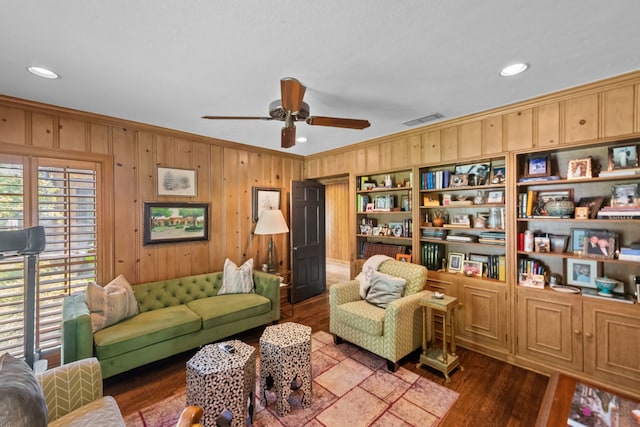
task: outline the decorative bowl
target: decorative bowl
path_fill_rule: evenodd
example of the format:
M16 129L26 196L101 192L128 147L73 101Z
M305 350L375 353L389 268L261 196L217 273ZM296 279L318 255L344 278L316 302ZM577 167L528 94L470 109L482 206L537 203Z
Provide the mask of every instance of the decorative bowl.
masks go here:
M597 277L593 279L597 287L600 291L599 294L605 296L612 296L613 294L612 292L620 282L614 279L608 278L606 276L602 277Z
M557 200L553 201L550 201L545 204L544 208L548 215L553 216L567 216L572 215L575 209L575 205L573 201L565 200Z

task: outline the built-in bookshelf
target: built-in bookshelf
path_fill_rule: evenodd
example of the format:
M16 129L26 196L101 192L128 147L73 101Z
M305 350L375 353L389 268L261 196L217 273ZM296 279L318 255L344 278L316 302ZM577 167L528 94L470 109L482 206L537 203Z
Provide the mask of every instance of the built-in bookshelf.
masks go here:
M413 174L411 170L401 170L374 174L358 176L356 180L356 225L357 255L358 259L364 259L375 254L383 254L391 256L398 254L412 255L413 250L412 246L413 228L412 217L413 195Z
M627 142L578 147L518 155L516 159L517 167L517 251L518 267L516 283L541 287L552 275L560 283L595 289L593 278L604 275L620 280L621 286L617 291L633 295L636 290L631 288L632 277L640 272L640 249L635 243L640 241L640 170L638 166L638 142ZM532 275L539 282L543 275L542 283L531 283ZM565 212L560 208L566 204Z
M506 163L504 157L495 157L468 163L448 164L419 168L419 193L420 241L421 263L431 270L443 270L504 281L506 280L506 256L505 252L506 238Z

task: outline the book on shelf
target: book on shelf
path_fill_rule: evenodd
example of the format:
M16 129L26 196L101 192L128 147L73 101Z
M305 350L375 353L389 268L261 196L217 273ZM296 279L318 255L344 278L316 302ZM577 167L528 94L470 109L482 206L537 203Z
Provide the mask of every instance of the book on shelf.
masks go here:
M422 262L425 267L430 270L440 270L443 266L444 251L445 249L443 244L437 243L424 243L421 249L422 251L421 256Z
M443 227L448 228L471 228L470 224L444 224Z
M479 238L478 241L479 243L495 245L499 245L504 246L505 244L505 240L503 239L495 239L483 238Z
M446 236L446 240L448 241L469 242L475 242L477 239L477 237L472 235L456 234L450 234Z
M640 168L631 168L627 169L617 169L605 171L600 171L598 176L601 177L616 177L627 176L640 175Z
M538 182L553 181L558 180L561 178L558 176L543 176L539 177L535 176L537 177L521 177L518 181L522 183L533 182Z
M634 299L630 296L625 294L613 293L609 296L603 295L598 289L590 288L582 288L581 295L592 298L597 298L612 301L627 303L634 304Z

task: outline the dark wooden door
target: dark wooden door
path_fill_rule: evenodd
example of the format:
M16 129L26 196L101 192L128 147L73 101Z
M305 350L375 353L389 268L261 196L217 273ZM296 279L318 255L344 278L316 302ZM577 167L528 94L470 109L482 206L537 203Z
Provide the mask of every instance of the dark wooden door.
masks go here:
M293 281L291 293L291 302L295 303L306 299L324 292L326 287L325 234L325 193L323 185L315 181L292 181L291 206L291 215L292 263Z

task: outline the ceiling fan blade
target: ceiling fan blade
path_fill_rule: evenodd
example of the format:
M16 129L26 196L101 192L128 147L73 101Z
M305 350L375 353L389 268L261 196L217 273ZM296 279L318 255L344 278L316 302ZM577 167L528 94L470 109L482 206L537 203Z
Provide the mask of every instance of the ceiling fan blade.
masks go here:
M295 146L296 133L296 129L294 125L289 127L283 127L281 133L281 148L289 148Z
M293 112L299 111L302 105L303 99L306 89L306 87L300 83L297 79L288 77L281 79L281 95L282 107L286 110Z
M306 119L306 123L310 125L315 125L335 127L355 129L362 129L366 128L370 126L369 120L352 119L344 118L326 117L318 116L313 116Z
M204 119L221 120L274 120L270 117L248 116L214 116L207 115L200 117Z

